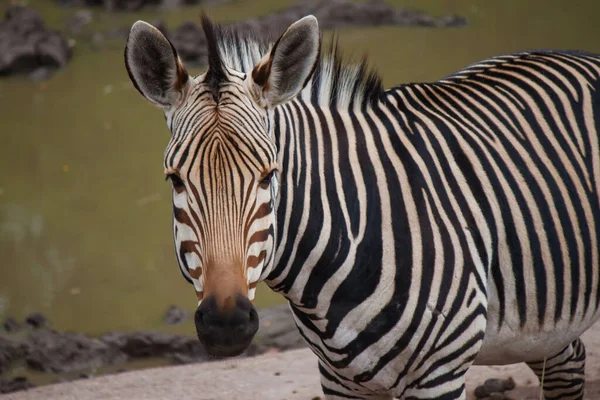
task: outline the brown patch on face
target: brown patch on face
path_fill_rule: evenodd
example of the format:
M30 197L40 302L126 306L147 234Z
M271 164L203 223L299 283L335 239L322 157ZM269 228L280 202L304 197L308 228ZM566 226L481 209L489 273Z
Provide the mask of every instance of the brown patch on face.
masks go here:
M218 308L226 313L232 310L236 304L236 299L239 294L247 297L248 289L241 262L235 263L221 261L208 263L205 268L204 277L204 292L207 297L214 296L216 300Z
M201 278L202 274L201 268L198 268L194 269L189 269L189 275L194 279L198 280Z
M194 253L199 259L200 257L196 248L196 243L193 241L184 241L180 243L179 251L180 259L184 260L187 253ZM192 268L187 264L189 275L194 279L199 280L202 275L202 271L200 267Z
M263 262L266 256L266 250L262 250L258 256L252 256L248 257L247 262L247 268L250 269L255 268L262 262Z
M245 226L245 231L243 232L247 235L250 228L255 220L258 219L263 218L272 212L272 203L263 203L257 210L252 219L249 220ZM252 237L249 242L251 244L255 242L260 240L258 234L262 232L263 236L265 233L265 231L261 231L254 233ZM266 236L261 240L266 240ZM266 231L266 235L270 232Z

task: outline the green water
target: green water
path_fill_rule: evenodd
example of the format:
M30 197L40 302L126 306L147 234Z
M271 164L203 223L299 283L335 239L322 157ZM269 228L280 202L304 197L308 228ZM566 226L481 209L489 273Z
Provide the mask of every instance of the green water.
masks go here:
M67 67L42 84L18 77L0 79L0 321L9 315L21 318L33 311L40 311L47 315L55 328L98 334L108 331L161 328L175 332L193 332L191 323L177 327L164 328L160 318L169 304L176 304L193 311L196 302L193 288L180 275L175 259L172 241L170 189L163 176L161 155L170 135L160 111L150 106L131 86L123 64L123 42L111 41L103 51L92 51L86 42L92 29L129 24L138 19L153 20L164 18L170 27L187 19L198 18L200 7L170 12L147 11L143 13L111 15L96 11L94 25L78 40L73 59ZM438 29L390 27L340 30L340 41L345 51L359 55L367 52L371 61L383 75L386 87L405 82L437 79L477 60L500 53L535 48L579 49L600 53L600 1L567 2L560 0L508 0L504 1L478 0L396 0L393 4L420 7L436 15L454 13L466 16L471 23L467 28ZM210 15L221 21L232 21L282 7L291 1L246 1L209 9ZM62 28L65 16L72 12L56 8L47 0L31 0L29 4L40 9L53 27ZM280 302L280 298L262 287L256 303L260 307Z

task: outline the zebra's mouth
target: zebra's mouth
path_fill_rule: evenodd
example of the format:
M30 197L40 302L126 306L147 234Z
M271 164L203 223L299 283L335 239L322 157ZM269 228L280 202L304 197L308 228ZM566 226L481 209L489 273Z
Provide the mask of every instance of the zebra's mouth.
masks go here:
M218 357L230 357L239 355L245 351L251 343L258 329L259 324L257 312L250 301L242 295L238 295L236 301L235 308L228 310L222 310L217 307L217 303L215 297L209 297L202 302L195 314L195 322L197 334L200 341L205 347L208 354Z

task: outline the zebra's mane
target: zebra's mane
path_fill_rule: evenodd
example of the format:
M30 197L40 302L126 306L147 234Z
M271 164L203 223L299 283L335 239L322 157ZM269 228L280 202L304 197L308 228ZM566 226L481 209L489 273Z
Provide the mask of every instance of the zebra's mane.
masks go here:
M330 45L326 50L322 50L312 76L298 97L308 102L323 105L342 107L364 106L378 100L383 90L381 79L377 73L370 67L365 56L360 62L352 62L344 57L339 49L337 38L334 34ZM218 70L220 63L240 72L249 73L262 57L269 52L277 37L270 33L257 35L248 27L243 25L226 27L213 23L208 17L202 16L202 24L207 40L209 72L211 68ZM211 81L214 85L218 85L218 81L212 77Z

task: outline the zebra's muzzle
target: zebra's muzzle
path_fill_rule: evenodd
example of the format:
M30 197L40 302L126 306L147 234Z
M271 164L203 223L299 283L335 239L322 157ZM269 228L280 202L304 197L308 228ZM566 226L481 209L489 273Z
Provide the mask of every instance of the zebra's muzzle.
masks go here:
M202 301L195 314L195 323L198 337L205 347L208 353L214 356L223 357L229 357L238 355L244 352L248 347L258 329L258 314L250 301L239 293L236 298L235 304L233 308L229 310L223 310L219 308L215 296L210 296Z

